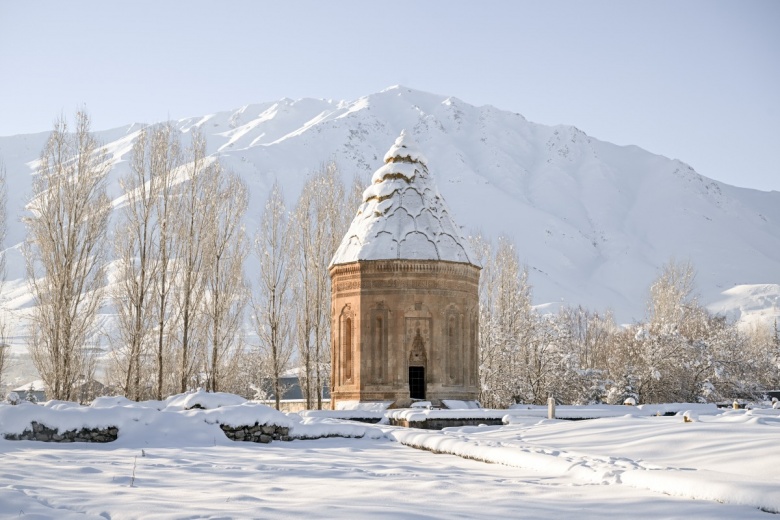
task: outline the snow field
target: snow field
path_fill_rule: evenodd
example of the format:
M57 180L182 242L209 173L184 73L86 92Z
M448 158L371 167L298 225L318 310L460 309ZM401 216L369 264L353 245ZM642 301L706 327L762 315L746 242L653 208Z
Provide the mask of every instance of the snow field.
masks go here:
M297 518L402 518L425 519L480 518L709 518L767 518L757 509L705 501L691 501L630 487L584 483L569 476L557 476L545 471L491 464L412 449L386 439L325 439L261 445L238 443L228 446L130 449L116 449L83 445L55 445L40 447L40 443L0 441L0 518L66 519Z
M625 416L584 421L540 420L535 417L514 417L512 424L502 427L473 427L453 428L434 433L415 430L394 430L387 434L403 444L442 453L448 453L483 461L533 469L558 476L568 476L582 482L625 485L677 496L750 506L771 512L780 512L780 480L776 469L780 463L777 436L780 431L780 414L773 410L730 411L714 416L702 416L692 422L684 422L682 414L672 417Z
M295 516L397 518L554 517L602 518L608 515L637 518L767 518L762 511L780 512L780 450L776 447L780 425L780 410L765 409L720 411L706 404L669 417L649 415L681 405L630 408L631 414L581 421L547 420L519 407L509 411L512 423L495 427L465 427L428 431L342 421L327 414L284 414L228 394L197 392L139 404L120 397L100 398L90 408L70 403L0 405L0 433L21 432L34 420L62 429L113 425L121 428L118 440L109 444L64 444L0 440L0 517L49 518L275 518ZM248 421L290 425L294 438L339 437L260 444L228 441L217 423L244 424ZM483 410L460 410L461 416ZM185 409L195 403L205 409ZM685 423L683 413L695 419Z

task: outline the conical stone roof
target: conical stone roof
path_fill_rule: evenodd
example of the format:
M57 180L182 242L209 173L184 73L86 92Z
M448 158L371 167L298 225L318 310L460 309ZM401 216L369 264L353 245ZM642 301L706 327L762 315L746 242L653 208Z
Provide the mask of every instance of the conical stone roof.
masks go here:
M371 185L363 192L363 201L348 231L331 261L331 266L359 261L398 259L437 260L472 264L476 266L475 257L432 180L428 171L425 158L407 133L403 130L384 158L385 164L373 173Z

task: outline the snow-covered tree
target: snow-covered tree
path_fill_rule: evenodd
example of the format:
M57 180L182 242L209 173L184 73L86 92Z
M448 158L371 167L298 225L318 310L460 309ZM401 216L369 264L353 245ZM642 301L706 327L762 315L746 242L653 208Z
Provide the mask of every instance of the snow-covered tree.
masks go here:
M621 377L617 379L615 384L612 388L608 395L608 400L609 404L620 405L630 402L635 404L640 402L636 386L636 379L632 366L626 366Z
M25 400L28 402L32 403L36 403L38 402L37 397L36 397L34 392L39 389L35 388L34 382L31 382L26 392Z
M698 309L698 303L693 295L694 283L696 274L691 262L678 262L673 259L663 266L660 276L650 286L650 296L648 300L648 315L649 333L654 334L671 334L693 324L690 320L697 318L693 315Z
M542 318L531 306L531 290L526 269L521 266L516 250L509 239L501 237L494 252L490 242L478 234L472 237L472 247L483 267L480 278L479 344L480 352L480 377L481 381L480 400L484 406L498 407L518 402L546 402L551 376L556 363L553 354L552 332Z

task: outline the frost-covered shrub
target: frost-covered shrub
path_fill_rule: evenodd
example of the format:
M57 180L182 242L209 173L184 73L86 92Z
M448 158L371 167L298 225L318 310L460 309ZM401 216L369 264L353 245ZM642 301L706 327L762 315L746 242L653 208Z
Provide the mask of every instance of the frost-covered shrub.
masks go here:
M7 402L12 405L16 405L20 403L21 399L17 392L10 392L6 397L6 402Z
M34 389L32 384L26 394L25 400L31 403L36 404L38 403L38 400L34 393Z

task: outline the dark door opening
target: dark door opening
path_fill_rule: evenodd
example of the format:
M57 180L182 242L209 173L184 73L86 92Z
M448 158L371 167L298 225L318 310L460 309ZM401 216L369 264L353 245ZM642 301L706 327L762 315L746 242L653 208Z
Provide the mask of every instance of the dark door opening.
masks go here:
M425 380L425 368L421 366L409 366L409 380L410 398L415 399L425 399L425 393L426 389Z

